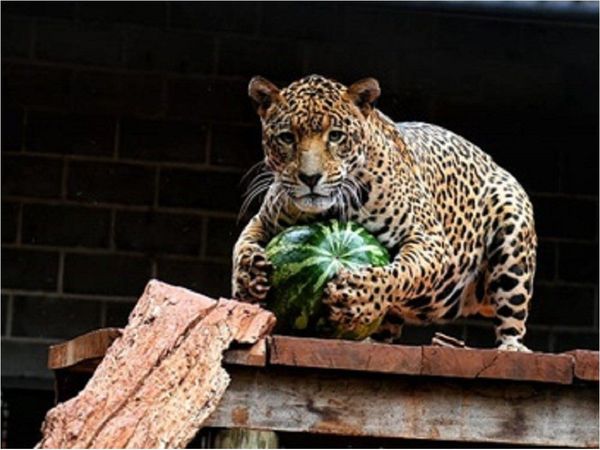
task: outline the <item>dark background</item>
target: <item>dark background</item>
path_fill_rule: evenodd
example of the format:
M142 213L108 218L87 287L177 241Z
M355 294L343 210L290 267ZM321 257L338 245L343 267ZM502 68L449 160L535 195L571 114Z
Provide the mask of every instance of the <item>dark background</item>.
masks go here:
M593 3L557 6L522 4L296 3L42 3L2 3L2 397L8 404L8 444L33 445L43 414L52 401L52 374L45 369L47 345L103 326L123 326L134 302L151 276L214 296L229 296L230 252L241 227L235 224L242 191L239 184L242 174L261 157L259 125L246 94L249 78L258 73L282 85L311 73L321 73L347 84L369 75L379 79L383 93L378 107L397 121L422 120L445 126L479 145L520 180L533 199L540 244L536 283L526 344L536 350L558 352L575 348L598 348L598 5ZM472 320L438 328L475 346L493 346L493 331L486 321ZM428 343L434 327L406 329L405 343Z

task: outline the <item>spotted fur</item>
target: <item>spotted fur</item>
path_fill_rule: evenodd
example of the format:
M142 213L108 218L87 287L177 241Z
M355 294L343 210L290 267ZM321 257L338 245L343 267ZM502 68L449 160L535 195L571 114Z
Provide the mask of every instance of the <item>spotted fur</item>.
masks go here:
M268 291L269 264L264 255L264 246L276 234L289 225L324 220L332 217L361 223L389 249L394 259L388 266L341 273L327 286L325 300L329 308L331 321L349 330L383 316L383 324L373 337L393 342L399 339L403 323L428 324L475 314L493 318L498 345L505 350L527 350L522 343L533 284L537 241L531 203L519 183L480 149L463 138L438 126L422 123L394 123L372 105L379 95L379 84L373 79L362 80L349 87L314 74L281 89L259 76L250 81L249 91L262 122L265 171L252 193L266 192L260 211L250 220L235 246L233 256L233 296L251 301L263 301Z

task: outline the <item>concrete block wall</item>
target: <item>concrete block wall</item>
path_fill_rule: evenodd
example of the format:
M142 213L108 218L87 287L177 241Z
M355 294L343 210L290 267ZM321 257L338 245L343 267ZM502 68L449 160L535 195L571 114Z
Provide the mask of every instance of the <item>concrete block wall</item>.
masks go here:
M214 296L229 296L230 252L242 224L235 223L243 189L239 179L261 157L259 125L245 93L249 78L258 73L282 85L309 73L322 73L348 83L369 75L379 78L384 92L378 106L396 120L424 120L447 127L474 141L519 178L533 199L540 242L538 272L527 343L536 350L561 351L573 348L598 348L598 22L506 17L422 10L392 3L172 3L21 2L2 4L2 376L10 380L49 379L43 355L48 344L98 327L123 325L135 299L151 276ZM485 321L472 320L442 328L472 345L492 346L494 333ZM408 328L405 342L424 342L435 330Z

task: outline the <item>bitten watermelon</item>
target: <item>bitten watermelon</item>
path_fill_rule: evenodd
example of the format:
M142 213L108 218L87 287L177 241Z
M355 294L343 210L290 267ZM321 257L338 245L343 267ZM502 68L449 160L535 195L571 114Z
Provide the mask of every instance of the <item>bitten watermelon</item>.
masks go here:
M373 332L380 323L371 324L351 334L335 331L327 324L326 311L322 301L325 286L343 266L352 271L364 266L379 266L390 264L389 252L364 227L352 222L344 223L334 220L326 222L287 228L270 241L266 249L266 254L272 265L271 286L267 300L267 307L274 312L278 320L278 330L301 335L330 334L334 336L353 339L363 339Z

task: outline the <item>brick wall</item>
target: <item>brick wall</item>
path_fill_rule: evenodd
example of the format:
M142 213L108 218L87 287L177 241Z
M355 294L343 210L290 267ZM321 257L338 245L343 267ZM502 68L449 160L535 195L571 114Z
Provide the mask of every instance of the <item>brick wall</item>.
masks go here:
M519 178L533 198L540 241L539 264L528 342L535 350L560 351L576 347L598 348L598 17L590 23L554 19L542 20L419 11L393 4L170 3L2 3L2 377L15 381L51 377L44 367L47 344L99 327L123 325L134 301L150 276L216 296L229 294L230 251L240 229L236 222L242 189L238 184L243 173L261 157L259 125L246 96L247 80L257 73L283 84L311 72L329 75L347 83L371 74L380 80L383 92L379 107L396 120L425 120L445 126L476 142ZM444 328L447 332L467 338L471 345L492 345L494 335L487 323L474 320ZM406 342L426 341L434 329L407 329Z

